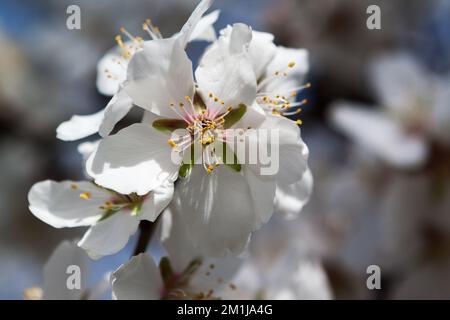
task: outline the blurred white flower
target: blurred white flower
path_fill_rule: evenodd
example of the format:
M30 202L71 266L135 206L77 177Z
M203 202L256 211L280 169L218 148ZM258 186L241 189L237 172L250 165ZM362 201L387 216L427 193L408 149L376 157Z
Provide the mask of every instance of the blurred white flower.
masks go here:
M31 211L36 217L55 228L89 226L89 229L78 243L94 260L103 256L114 254L123 248L131 235L135 233L141 220L155 221L158 216L171 200L173 192L173 184L169 183L160 186L145 196L129 195L123 195L100 187L88 181L81 181L77 182L71 181L56 182L48 180L34 184L28 195L29 207Z
M383 110L377 111L368 109L356 104L347 102L337 103L334 107L332 114L332 119L335 125L358 143L389 164L398 167L404 168L417 167L423 165L427 159L430 143L434 142L446 144L450 144L450 110L448 106L448 99L450 95L450 78L440 78L429 73L425 70L411 57L405 54L397 54L383 57L373 63L370 75Z
M31 300L77 300L96 299L101 297L109 288L109 284L105 281L106 277L95 284L93 288L87 288L88 268L89 259L85 252L74 243L69 241L64 241L56 248L43 268L43 288L37 287L28 288L24 290L24 298ZM79 268L79 280L80 288L68 288L67 283L68 275L67 271L70 266L75 266Z
M121 31L128 39L128 41L123 41L121 35L116 36L117 46L109 50L102 59L98 62L97 69L97 88L102 94L113 97L106 107L106 108L92 115L74 115L71 119L60 124L57 129L57 138L62 140L69 141L78 140L99 132L103 136L108 135L117 123L129 112L133 105L132 101L128 96L121 88L127 76L127 70L129 62L135 53L142 50L145 44L154 40L159 40L163 39L159 29L148 19L143 25L143 29L148 33L152 40L145 41L140 37L134 37L122 27ZM214 41L216 37L214 29L212 25L217 21L219 14L218 10L215 11L202 18L203 13L210 7L212 0L202 0L192 14L180 32L168 39L174 39L179 38L184 48L189 41L205 40L206 41Z
M306 228L302 228L300 223L285 222L274 218L266 228L255 233L247 253L243 257L243 264L235 277L231 280L235 287L235 291L227 291L223 293L225 298L238 299L286 299L290 300L329 299L333 297L326 273L315 250L314 239L307 236Z

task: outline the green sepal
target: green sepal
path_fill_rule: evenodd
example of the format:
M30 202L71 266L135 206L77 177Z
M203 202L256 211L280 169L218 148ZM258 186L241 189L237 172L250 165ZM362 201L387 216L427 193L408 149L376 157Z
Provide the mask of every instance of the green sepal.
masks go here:
M182 176L180 177L185 178L190 175L191 172L193 167L193 163L186 163L188 164L183 163L180 168L179 171L179 176Z
M247 110L247 106L243 104L238 104L240 105L236 108L231 110L224 118L225 122L224 123L224 128L227 129L231 128L233 126L243 117Z
M152 125L153 127L159 131L167 133L171 133L176 130L179 129L185 129L187 125L186 126L186 122L183 120L177 119L158 119L160 120L155 120Z

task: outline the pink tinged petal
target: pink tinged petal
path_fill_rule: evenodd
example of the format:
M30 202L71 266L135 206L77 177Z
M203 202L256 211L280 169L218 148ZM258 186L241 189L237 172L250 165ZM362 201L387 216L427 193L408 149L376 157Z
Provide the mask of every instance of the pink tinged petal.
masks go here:
M285 218L289 220L296 219L303 208L308 202L312 192L313 186L313 177L311 171L308 169L304 174L302 179L294 183L286 185L287 184L279 184L277 185L275 201L275 212L281 214Z
M103 213L99 207L103 205L105 201L109 200L111 194L90 182L84 181L70 181L58 182L47 180L35 184L31 189L28 195L29 207L31 212L38 218L48 224L56 228L86 226L90 225L97 221Z
M124 85L124 89L135 104L160 116L171 118L183 118L173 110L174 107L179 109L179 103L186 103L185 97L193 98L194 86L194 82L192 68L192 63L187 56L182 46L174 39L164 39L145 42L143 50L135 54L129 64L127 81Z
M78 300L81 296L86 288L86 283L88 272L87 268L88 258L84 251L73 243L68 241L63 241L56 249L43 268L43 288L44 294L43 299L48 300ZM80 268L80 289L75 288L71 289L68 288L67 283L68 277L71 276L67 272L72 265Z
M153 222L157 219L160 213L165 209L172 199L174 190L173 182L168 181L155 189L147 195L142 205L141 209L139 213L139 219L144 220L144 219Z
M135 192L140 195L144 195L160 186L168 180L173 181L176 179L180 164L172 161L171 154L173 150L168 143L168 136L145 124L134 124L120 131L116 134L105 138L101 141L97 149L89 158L86 164L88 174L99 184L107 188L112 189L122 194L128 194Z
M93 225L85 234L82 239L78 242L78 246L82 247L92 259L98 259L104 256L114 254L124 248L128 241L130 236L136 232L139 224L139 220L136 216L132 216L130 212L120 211L103 220L100 221Z
M222 36L219 40L217 50L208 50L203 57L196 71L196 77L202 97L209 109L218 110L223 107L225 108L230 106L236 108L242 103L248 106L252 104L256 96L256 80L250 59L246 51L246 47L251 40L251 29L247 26L240 24L235 24L233 29L229 43L225 41ZM218 101L210 97L211 92Z
M142 253L134 257L122 266L111 275L112 282L113 298L120 300L159 300L161 297L161 292L163 285L159 270L152 258L146 254Z
M126 94L124 90L120 90L117 94L116 93L108 104L104 112L104 118L99 128L99 134L103 137L108 136L113 129L115 125L123 118L128 114L133 105L131 98Z
M61 140L68 141L72 141L84 138L89 136L98 132L100 126L103 120L105 111L104 109L94 114L88 115L74 115L71 119L60 124L57 128L57 138Z
M393 166L405 168L421 166L426 159L428 151L426 143L422 137L405 132L403 128L394 120L381 113L364 108L353 106L349 104L337 104L333 110L332 119L335 125L357 143L380 158Z
M192 13L188 20L182 28L180 32L177 36L182 47L182 48L186 47L188 42L196 32L196 28L204 13L212 6L213 0L202 0L197 6Z
M217 37L214 29L213 24L219 19L220 10L216 10L201 18L192 32L189 41L208 41L210 42L215 41Z

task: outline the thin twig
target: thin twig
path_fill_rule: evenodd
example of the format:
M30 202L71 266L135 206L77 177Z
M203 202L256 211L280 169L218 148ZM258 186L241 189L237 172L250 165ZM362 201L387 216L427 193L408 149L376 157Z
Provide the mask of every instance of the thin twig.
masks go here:
M139 228L139 237L135 249L133 253L133 256L135 256L146 251L148 245L156 229L158 222L159 218L155 222L151 222L146 220L142 220L140 223Z

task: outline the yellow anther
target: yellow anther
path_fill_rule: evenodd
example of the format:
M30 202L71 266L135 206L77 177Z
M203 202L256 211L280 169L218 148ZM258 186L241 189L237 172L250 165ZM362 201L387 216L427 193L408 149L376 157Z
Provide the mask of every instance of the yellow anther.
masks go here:
M210 92L208 96L210 97L208 98L213 98L213 94L211 93Z
M295 113L297 114L301 112L303 110L300 108L298 108Z
M81 193L79 197L84 200L89 200L91 197L91 193L89 192L85 192Z
M276 109L273 109L272 112L272 114L277 115L281 115L280 111Z
M183 102L179 102L179 106L182 107L184 107L184 103Z
M191 101L191 98L189 96L185 96L185 100L189 102Z
M121 31L119 32L126 33L126 31L124 27L123 26L121 27L120 28L119 30Z
M119 46L119 47L123 49L124 47L125 49L125 46L120 35L116 35L118 36L115 36L115 40Z
M289 61L288 67L291 68L295 67L296 63L295 61L291 61L290 63Z
M216 96L214 99L215 102L218 102L219 100Z
M209 165L207 169L207 172L210 173L214 170L214 167L211 165Z
M220 102L222 106L223 105L226 103L223 101Z
M124 51L122 55L125 59L129 59L131 56L131 52L127 50L125 51Z
M173 148L177 146L177 144L171 139L169 139L168 142L169 145Z
M302 120L298 119L294 122L298 125L301 125L302 124Z
M296 97L297 96L297 92L292 92L291 95L291 97Z

